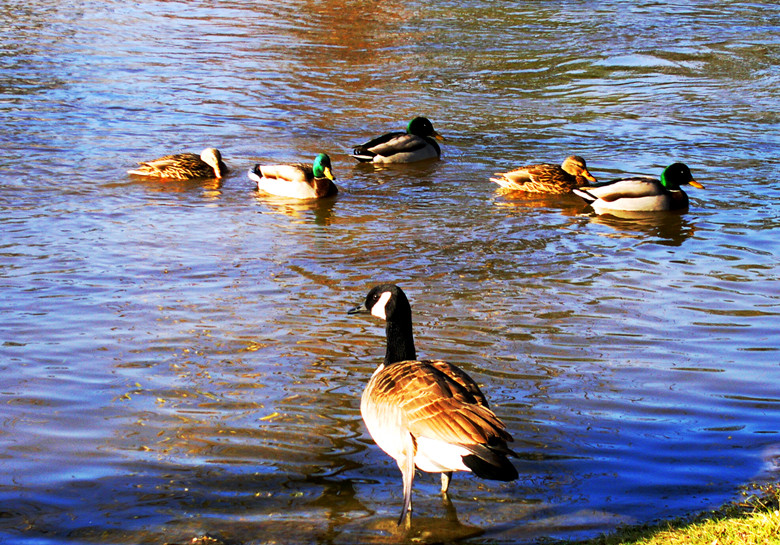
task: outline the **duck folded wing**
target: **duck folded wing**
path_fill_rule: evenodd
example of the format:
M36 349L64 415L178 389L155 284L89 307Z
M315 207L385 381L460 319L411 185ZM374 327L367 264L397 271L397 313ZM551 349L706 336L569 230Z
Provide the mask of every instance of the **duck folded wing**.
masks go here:
M272 179L284 180L292 182L305 182L312 177L312 170L311 166L301 165L259 165L260 174L265 178Z
M594 186L583 188L576 192L579 194L585 193L591 196L595 199L601 199L605 201L613 201L624 198L650 197L665 194L665 190L659 181L653 178L648 177L646 178L639 178L621 179L608 182Z
M375 139L355 148L354 150L356 154L365 153L367 152L375 155L388 156L396 154L413 152L425 148L428 144L424 138L416 135L399 132L397 133L391 133Z
M155 170L159 171L177 164L177 160L173 157L170 156L162 158L156 160L140 162L138 164L149 168Z
M556 165L546 164L542 164L529 167L524 167L504 173L496 173L497 176L502 176L512 182L519 183L535 180L544 181L554 181L553 173L557 173L557 169L561 168Z
M153 160L140 162L138 164L156 171L164 171L172 167L199 168L206 166L199 156L195 154L185 153L180 154L170 155Z
M519 183L531 180L530 173L525 169L518 169L513 171L502 173L495 173L495 176L499 176L502 177L495 180L498 183L504 182Z
M529 168L521 168L505 173L496 173L490 180L504 188L509 189L533 191L539 190L543 192L549 190L548 186L560 185L562 180L566 181L564 177L559 175L558 177L553 175L554 169L559 167L553 165L537 165L549 167L550 171L541 170L533 167Z

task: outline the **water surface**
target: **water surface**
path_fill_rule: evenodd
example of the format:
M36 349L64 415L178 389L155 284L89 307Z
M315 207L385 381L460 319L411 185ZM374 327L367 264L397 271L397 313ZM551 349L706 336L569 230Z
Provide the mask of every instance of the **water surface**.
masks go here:
M359 414L359 394L383 354L383 327L371 319L345 315L376 282L397 281L413 300L418 353L456 362L476 378L515 438L519 480L495 484L458 474L451 488L452 510L441 504L436 475L416 478L413 536L425 542L528 543L543 537L585 538L616 527L709 509L737 496L743 484L776 478L780 410L778 337L780 184L777 173L780 8L770 2L724 4L621 2L386 2L378 6L361 2L147 2L9 3L1 16L0 173L0 333L0 537L28 544L185 542L206 532L242 543L346 543L399 542L393 526L401 505L400 473L366 433ZM690 211L636 220L593 217L577 198L502 194L488 181L491 173L534 162L558 162L573 152L586 157L592 173L603 180L626 173L659 174L671 161L684 160L707 190L690 189ZM337 199L306 205L268 198L255 192L245 173L256 161L309 161L321 150L331 155L341 192ZM443 161L381 170L354 164L349 146L403 125L424 113L447 139ZM161 182L126 176L135 161L213 145L220 149L233 172L223 181Z

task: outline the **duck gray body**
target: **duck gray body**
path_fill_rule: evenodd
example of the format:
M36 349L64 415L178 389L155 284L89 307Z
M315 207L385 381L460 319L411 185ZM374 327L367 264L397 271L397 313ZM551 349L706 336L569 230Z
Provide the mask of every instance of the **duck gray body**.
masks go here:
M684 163L674 163L664 170L660 180L650 177L634 177L618 179L588 187L572 190L575 194L583 198L593 209L598 214L609 213L610 211L637 212L652 212L676 210L686 210L690 203L687 195L680 186L686 184L699 188L705 187L694 180L689 168Z
M406 132L391 132L371 140L361 145L354 147L352 157L361 162L386 163L409 163L429 159L438 159L441 155L441 150L436 140L443 140L442 136L434 130L432 123L425 117L415 117L409 124Z

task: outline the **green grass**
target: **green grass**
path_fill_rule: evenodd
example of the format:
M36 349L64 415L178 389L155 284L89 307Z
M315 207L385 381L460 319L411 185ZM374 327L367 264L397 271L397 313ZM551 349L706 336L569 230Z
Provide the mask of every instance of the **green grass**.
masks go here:
M754 486L752 490L744 492L744 500L692 518L669 521L654 525L618 529L616 533L602 536L582 543L581 545L771 545L780 544L780 484L767 486Z

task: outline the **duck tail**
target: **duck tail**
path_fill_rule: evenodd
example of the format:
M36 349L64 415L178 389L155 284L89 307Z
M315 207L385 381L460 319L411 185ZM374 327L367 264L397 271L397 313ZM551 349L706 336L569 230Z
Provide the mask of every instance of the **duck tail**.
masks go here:
M522 189L519 185L513 181L508 179L505 177L491 177L490 180L505 189ZM497 173L496 176L502 176Z
M376 154L368 150L363 146L356 146L353 150L351 156L361 162L372 162Z
M596 197L587 191L583 189L573 188L572 192L585 200L586 202L591 203L597 200L597 197Z
M248 171L248 177L252 180L256 182L260 182L263 180L264 176L262 172L260 164L256 164L253 168Z

